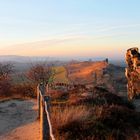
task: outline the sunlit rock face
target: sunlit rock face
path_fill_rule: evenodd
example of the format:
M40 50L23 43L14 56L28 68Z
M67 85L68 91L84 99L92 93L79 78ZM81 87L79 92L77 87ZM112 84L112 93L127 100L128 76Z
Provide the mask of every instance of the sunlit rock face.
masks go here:
M131 100L140 94L140 54L138 48L130 48L129 50L128 48L126 55L126 59L127 67L125 73L128 83L127 85L128 95L128 99Z

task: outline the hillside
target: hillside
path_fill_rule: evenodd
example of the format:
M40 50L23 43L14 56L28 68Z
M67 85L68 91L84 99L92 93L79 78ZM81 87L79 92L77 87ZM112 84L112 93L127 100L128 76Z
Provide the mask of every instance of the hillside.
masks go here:
M85 84L92 83L94 79L94 73L100 72L104 70L103 69L107 67L109 65L105 62L101 61L102 62L83 62L72 64L67 65L66 68L68 73L68 77L71 82L74 83L81 84Z
M49 90L49 94L51 98L51 106L50 111L51 121L53 128L53 132L55 136L56 140L86 140L87 136L89 140L97 138L99 140L103 139L108 140L119 140L115 137L117 137L121 140L132 138L136 134L139 138L139 131L140 131L138 127L140 123L138 118L140 114L135 111L139 111L139 103L135 101L136 109L132 103L123 98L119 96L121 95L126 96L126 81L124 73L124 68L110 64L104 61L100 61L94 62L90 61L85 61L83 62L78 62L68 63L65 65L57 66L53 66L53 70L55 71L54 79L54 83L61 83L50 86ZM40 122L36 121L37 115L34 106L37 103L26 101L14 101L13 100L0 104L1 118L1 122L5 127L1 125L0 132L0 139L7 140L11 140L20 139L22 140L39 139L39 123ZM12 93L17 95L19 94L25 98L26 97L35 98L34 92L30 86L30 82L25 84L20 82L19 80L15 79L16 85ZM34 130L35 135L30 136ZM130 128L126 131L125 127L129 127ZM127 135L129 131L132 134ZM17 79L21 76L17 75ZM71 86L65 86L65 84L69 85ZM23 136L22 133L27 134ZM26 78L24 82L27 82Z
M104 61L84 61L82 62L76 61L72 62L68 62L64 64L59 63L59 65L54 65L53 68L55 72L54 81L54 83L63 83L71 85L85 85L88 89L88 87L99 86L103 87L107 89L111 92L116 93L120 95L126 95L126 86L127 82L124 73L126 72L125 71L124 67L116 66L118 65L109 64ZM25 63L20 63L20 70L19 68L19 64L15 65L15 73L13 73L12 78L14 83L19 83L28 82L26 76L27 71L30 69L30 65Z
M111 92L116 93L122 95L126 95L126 79L124 73L125 73L125 69L123 67L112 65L114 64L109 64L103 61L91 62L86 61L84 62L77 62L70 64L65 65L60 67L55 67L56 71L56 74L54 80L55 83L62 83L78 85L79 84L85 85L88 87L99 86L103 87L107 89Z

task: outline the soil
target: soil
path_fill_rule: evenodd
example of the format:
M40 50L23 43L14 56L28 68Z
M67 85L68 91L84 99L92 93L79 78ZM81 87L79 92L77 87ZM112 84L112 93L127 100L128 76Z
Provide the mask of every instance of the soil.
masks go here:
M35 100L17 100L12 99L12 100L5 101L1 101L0 104L0 140L39 140L39 122L37 119L37 105Z

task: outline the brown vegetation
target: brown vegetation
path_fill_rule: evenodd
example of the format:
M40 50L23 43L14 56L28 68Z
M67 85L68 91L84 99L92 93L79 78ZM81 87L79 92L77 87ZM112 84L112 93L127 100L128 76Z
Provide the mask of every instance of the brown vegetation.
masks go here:
M0 63L0 97L3 97L11 95L11 90L10 92L11 86L11 81L10 83L11 78L10 75L13 71L13 65L9 63L5 64L4 63Z
M53 79L54 72L51 67L49 67L44 64L37 64L33 66L32 66L28 73L27 72L27 77L34 82L37 83L37 84L42 82L47 84L52 77Z
M103 70L103 68L105 68L109 65L106 62L102 61L100 62L81 62L73 64L70 64L66 66L66 68L68 72L68 76L69 80L75 83L85 84L93 82L94 77L93 75L97 70L98 72Z
M53 130L56 138L56 140L130 140L135 138L139 139L140 125L140 113L135 112L133 104L125 99L110 92L105 88L106 86L102 83L87 91L82 89L78 87L75 87L69 91L64 90L64 87L60 89L51 89L50 94L52 98L51 107L51 121L53 126ZM11 84L10 75L5 74L6 78L3 78L3 80L0 80L0 95L12 96L28 98L36 98L36 87L37 83L41 83L41 82L45 83L52 82L53 76L51 72L50 73L50 68L47 68L43 65L37 65L32 67L29 71L27 75L30 80L34 81L32 85L31 82L17 83ZM95 64L92 62L85 63L73 64L70 70L73 70L69 73L76 81L75 77L80 78L78 77L82 77L75 82L80 82L84 83L91 78L93 83L93 70L101 72L95 76L99 76L99 81L103 82L103 77L101 77L102 73L104 76L105 81L108 85L108 82L112 82L106 71L104 75L102 70L109 65L104 62L99 62ZM121 76L118 80L118 82L126 82ZM106 70L111 71L109 66ZM83 96L82 92L87 92Z
M60 107L59 105L59 101L57 100L58 104L54 107L52 102L52 108L51 117L55 135L57 139L58 140L129 140L133 138L135 136L139 137L140 127L139 129L140 123L140 119L139 121L140 114L134 111L134 107L131 103L116 95L108 92L107 90L100 87L95 87L92 96L89 96L85 97L75 94L69 95L69 96L66 100L65 104L62 105L60 101Z
M24 84L18 84L14 85L11 87L11 91L12 95L10 95L14 97L27 98L36 98L36 93L35 95L36 91L36 86L35 86L31 84L28 83Z

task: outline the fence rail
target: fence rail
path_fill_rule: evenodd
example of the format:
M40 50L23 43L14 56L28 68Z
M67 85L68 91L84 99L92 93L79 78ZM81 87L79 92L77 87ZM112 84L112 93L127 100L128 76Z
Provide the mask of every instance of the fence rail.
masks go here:
M45 95L46 94L45 89L46 88L42 85L38 85L37 90L37 94L38 110L38 117L40 121L40 140L55 140L52 130L52 127L50 119L50 97Z

